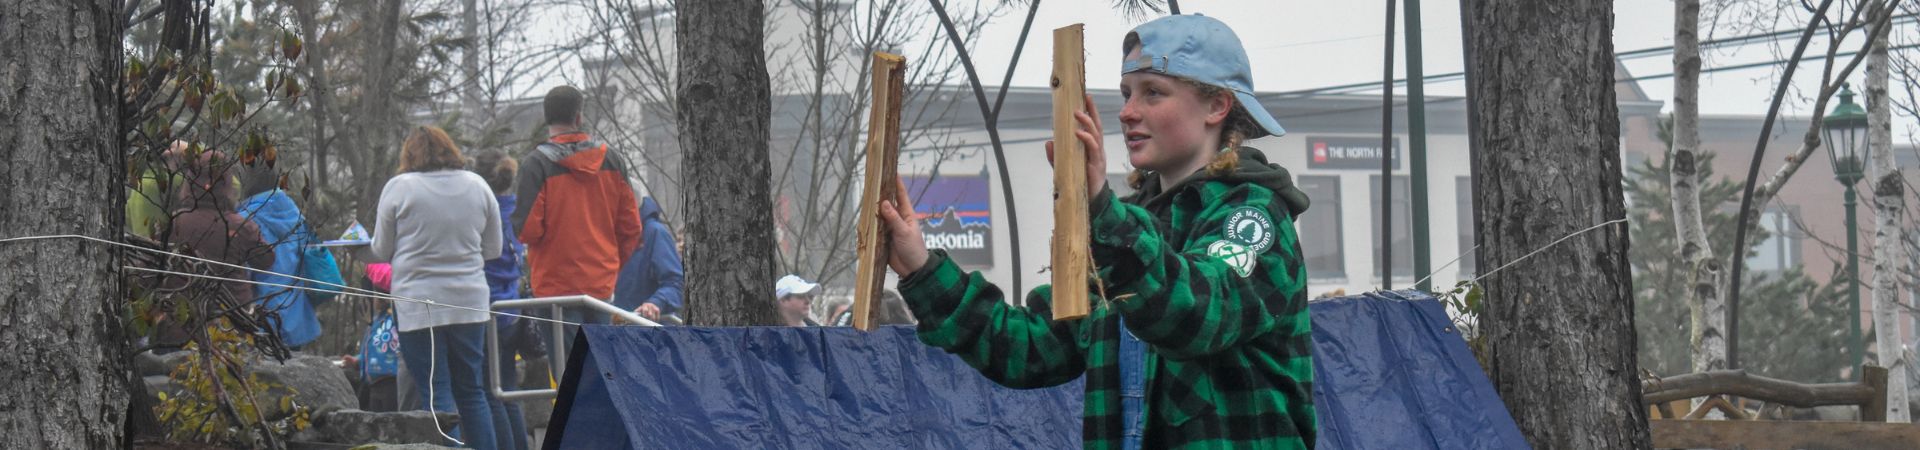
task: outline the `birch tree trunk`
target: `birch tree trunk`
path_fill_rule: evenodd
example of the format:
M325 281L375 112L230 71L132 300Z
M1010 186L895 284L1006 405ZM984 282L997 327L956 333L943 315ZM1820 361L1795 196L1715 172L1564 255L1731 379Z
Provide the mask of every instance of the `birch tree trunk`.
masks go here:
M706 0L679 3L675 38L679 57L676 113L684 159L682 166L687 223L686 282L688 321L701 326L777 325L773 294L775 245L769 148L771 109L771 86L764 53L764 9L762 0Z
M1890 68L1886 34L1882 33L1875 37L1866 65L1867 77L1867 105L1869 109L1869 144L1871 151L1871 185L1877 222L1874 247L1872 292L1874 329L1877 348L1877 365L1889 369L1886 418L1888 422L1906 423L1911 421L1908 400L1905 354L1899 334L1900 291L1898 279L1904 268L1899 266L1904 259L1902 216L1904 203L1904 183L1892 150L1888 81Z
M1640 404L1626 227L1616 224L1583 231L1602 223L1625 218L1612 42L1612 0L1567 0L1547 6L1528 0L1475 0L1467 3L1468 67L1474 75L1467 94L1475 109L1474 140L1484 146L1475 152L1476 235L1484 239L1478 266L1502 271L1484 274L1487 369L1501 398L1534 449L1650 449L1646 408Z
M82 235L113 239L120 234L125 195L120 104L124 24L118 0L0 1L0 84L0 187L0 239L42 235ZM118 252L100 244L76 240L0 242L0 349L0 446L4 449L112 449L121 447L131 381L119 307L122 293L118 275Z
M1699 195L1700 179L1697 164L1699 160L1698 100L1701 63L1698 33L1700 0L1675 0L1674 103L1670 179L1673 217L1677 236L1681 240L1680 258L1688 263L1688 295L1686 299L1690 314L1691 371L1697 373L1727 368L1727 343L1723 332L1726 321L1726 302L1722 296L1722 263L1713 253L1704 224Z

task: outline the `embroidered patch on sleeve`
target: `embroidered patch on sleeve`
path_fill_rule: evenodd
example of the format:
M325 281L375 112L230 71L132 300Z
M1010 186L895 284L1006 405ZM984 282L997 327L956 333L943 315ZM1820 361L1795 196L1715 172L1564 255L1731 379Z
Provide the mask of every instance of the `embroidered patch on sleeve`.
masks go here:
M1224 239L1211 244L1208 249L1208 255L1229 263L1242 278L1250 276L1257 264L1258 256L1272 246L1275 237L1273 222L1266 212L1252 206L1242 206L1231 211L1225 221L1223 231Z
M1250 248L1227 240L1219 240L1210 245L1208 249L1208 255L1225 262L1234 269L1237 274L1243 278L1250 276L1257 262L1257 253L1252 252Z

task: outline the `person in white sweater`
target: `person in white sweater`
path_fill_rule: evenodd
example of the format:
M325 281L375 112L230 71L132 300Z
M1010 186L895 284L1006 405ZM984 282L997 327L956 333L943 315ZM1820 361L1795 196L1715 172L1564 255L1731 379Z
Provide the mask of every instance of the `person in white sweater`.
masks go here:
M457 410L461 418L458 437L472 449L491 450L497 449L496 422L491 413L496 401L485 389L485 327L490 326L489 289L482 269L485 260L500 256L503 242L499 209L491 189L480 176L465 170L460 150L442 129L429 126L416 127L402 145L399 174L387 182L378 201L376 226L370 248L374 262L392 262L392 295L438 303L399 302L395 304L402 359L421 393L431 393L434 411Z

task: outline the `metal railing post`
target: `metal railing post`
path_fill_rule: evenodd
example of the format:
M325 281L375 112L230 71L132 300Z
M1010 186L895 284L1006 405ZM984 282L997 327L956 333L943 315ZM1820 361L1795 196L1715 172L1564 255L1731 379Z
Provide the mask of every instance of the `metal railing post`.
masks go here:
M546 297L498 301L493 304L494 308L506 309L548 307L554 320L563 321L565 308L580 308L602 312L614 317L618 317L627 324L642 326L660 326L660 324L614 306L604 301L584 295ZM487 363L487 375L491 385L490 394L496 398L505 401L542 400L556 398L558 389L509 390L501 385L500 360L497 352L501 351L497 327L488 327L486 345L490 352ZM548 360L552 376L557 378L563 376L565 369L565 359L568 355L562 354L566 338L562 323L543 321L543 325L549 326L556 348L550 349Z

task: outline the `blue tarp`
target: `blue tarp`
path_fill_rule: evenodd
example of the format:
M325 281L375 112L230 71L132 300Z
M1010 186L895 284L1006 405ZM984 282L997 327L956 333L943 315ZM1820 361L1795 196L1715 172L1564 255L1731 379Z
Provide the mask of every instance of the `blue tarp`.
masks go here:
M1315 404L1318 415L1318 449L1524 449L1529 448L1477 361L1447 316L1443 304L1429 296L1410 291L1381 292L1312 303L1315 380Z
M955 357L919 342L908 327L891 327L864 334L848 328L661 328L586 326L578 337L547 437L548 449L1067 449L1080 447L1082 387L1078 381L1048 389L1016 390L994 385ZM1528 448L1515 425L1438 302L1420 293L1384 292L1311 303L1320 449L1487 449Z

